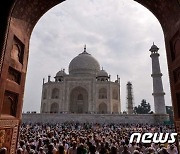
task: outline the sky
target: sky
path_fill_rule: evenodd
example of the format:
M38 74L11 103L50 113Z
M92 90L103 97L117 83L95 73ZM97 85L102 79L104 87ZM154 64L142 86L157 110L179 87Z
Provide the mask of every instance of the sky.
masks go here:
M76 56L83 51L83 48L86 43L87 51L99 61L101 67L107 71L111 75L111 79L115 80L118 73L121 80L120 87L121 85L121 101L122 111L126 110L127 96L126 85L128 81L131 81L133 86L133 95L134 105L137 106L144 99L151 104L152 110L154 110L152 91L151 64L150 52L149 50L153 43L154 42L159 47L161 72L164 74L162 78L165 94L165 101L166 105L171 105L170 89L167 65L166 54L163 31L160 24L154 15L144 7L138 3L131 0L68 0L56 6L43 15L34 28L30 41L30 53L26 81L23 112L32 111L40 112L40 108L42 89L42 81L44 77L47 82L47 76L50 75L52 81L57 72L63 68L68 74L68 67L71 60Z

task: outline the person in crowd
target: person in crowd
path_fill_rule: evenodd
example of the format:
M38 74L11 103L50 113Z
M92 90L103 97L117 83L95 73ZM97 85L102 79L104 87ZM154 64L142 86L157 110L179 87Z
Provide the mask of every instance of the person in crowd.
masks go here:
M127 145L125 145L124 147L124 151L123 149L122 154L131 154L131 152L127 149L129 149Z
M46 154L43 148L44 147L39 147L39 151L38 154Z
M56 153L57 154L66 154L65 149L63 145L59 145L58 150Z
M178 152L176 146L174 144L172 144L170 145L169 146L167 149L167 152L170 154L178 154Z
M0 147L0 154L9 154L7 152L7 148L6 147L2 147L1 149Z
M77 152L77 145L76 141L73 141L72 145L73 146L69 148L68 153L69 154L76 154Z

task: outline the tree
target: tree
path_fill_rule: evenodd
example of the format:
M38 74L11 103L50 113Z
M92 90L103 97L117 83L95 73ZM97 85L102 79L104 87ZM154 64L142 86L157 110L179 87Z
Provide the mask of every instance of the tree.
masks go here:
M134 113L139 114L147 114L151 111L151 107L149 103L148 104L144 98L141 102L141 104L136 107L134 107Z

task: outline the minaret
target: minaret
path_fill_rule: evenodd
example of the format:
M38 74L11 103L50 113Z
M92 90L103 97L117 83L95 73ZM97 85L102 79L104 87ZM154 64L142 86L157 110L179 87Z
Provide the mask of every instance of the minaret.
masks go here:
M128 82L127 85L127 110L128 114L133 114L133 99L132 90L132 86L131 82Z
M151 75L153 79L153 92L152 94L154 98L154 102L155 112L157 114L166 114L165 107L165 101L164 96L165 94L163 90L162 78L161 80L162 74L160 68L159 60L159 56L160 56L158 52L159 48L153 43L153 45L152 45L150 50L148 51L151 51L151 55L150 56L152 59L152 75Z

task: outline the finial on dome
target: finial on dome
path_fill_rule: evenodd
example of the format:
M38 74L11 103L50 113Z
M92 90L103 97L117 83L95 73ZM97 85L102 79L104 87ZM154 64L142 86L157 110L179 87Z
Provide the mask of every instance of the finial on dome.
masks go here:
M84 52L86 52L86 43L84 46Z
M86 54L90 55L86 50L86 43L84 46L84 51L78 55L84 54Z
M154 41L153 44L154 46Z
M103 71L103 66L102 69Z

